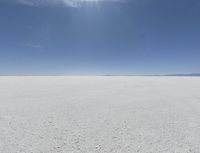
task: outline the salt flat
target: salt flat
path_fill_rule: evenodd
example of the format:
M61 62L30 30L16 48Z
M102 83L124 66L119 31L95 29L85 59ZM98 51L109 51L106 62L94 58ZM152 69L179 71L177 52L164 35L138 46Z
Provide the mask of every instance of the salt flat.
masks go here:
M138 153L200 153L200 78L196 77L105 77L101 76L81 77L20 77L0 77L0 153Z

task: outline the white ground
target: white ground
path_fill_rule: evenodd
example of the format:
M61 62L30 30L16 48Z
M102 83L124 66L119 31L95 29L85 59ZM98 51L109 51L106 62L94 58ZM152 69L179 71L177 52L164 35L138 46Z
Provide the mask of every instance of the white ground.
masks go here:
M0 77L0 153L137 153L200 153L200 78L191 77Z

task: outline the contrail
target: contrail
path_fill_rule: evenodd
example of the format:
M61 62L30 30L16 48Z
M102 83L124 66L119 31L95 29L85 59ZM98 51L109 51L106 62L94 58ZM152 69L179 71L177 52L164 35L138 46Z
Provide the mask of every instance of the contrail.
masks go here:
M127 0L16 0L16 2L20 3L20 4L36 6L44 6L53 5L57 6L61 5L69 7L78 7L76 8L86 6L91 4L94 5L98 5L102 2L106 3L107 2L123 2Z

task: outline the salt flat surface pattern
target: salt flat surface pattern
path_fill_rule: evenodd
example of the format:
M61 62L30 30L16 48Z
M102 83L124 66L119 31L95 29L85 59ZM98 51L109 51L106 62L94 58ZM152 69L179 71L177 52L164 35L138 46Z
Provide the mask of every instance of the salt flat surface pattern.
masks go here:
M200 78L196 77L100 77L21 77L0 77L0 153L138 153L200 153Z

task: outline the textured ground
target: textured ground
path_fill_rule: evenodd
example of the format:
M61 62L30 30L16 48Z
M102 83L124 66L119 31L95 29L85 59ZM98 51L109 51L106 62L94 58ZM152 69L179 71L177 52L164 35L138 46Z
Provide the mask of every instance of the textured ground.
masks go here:
M200 153L200 78L194 77L0 77L0 153L138 153Z

